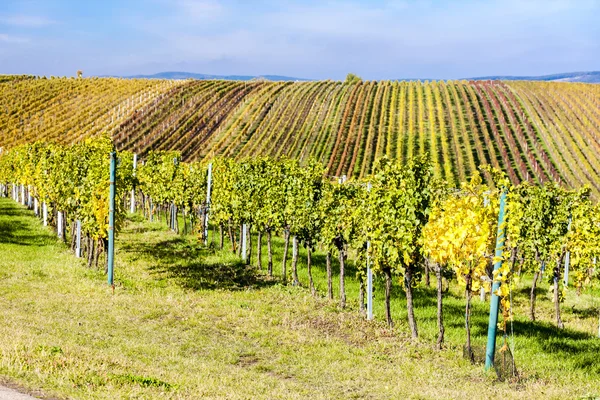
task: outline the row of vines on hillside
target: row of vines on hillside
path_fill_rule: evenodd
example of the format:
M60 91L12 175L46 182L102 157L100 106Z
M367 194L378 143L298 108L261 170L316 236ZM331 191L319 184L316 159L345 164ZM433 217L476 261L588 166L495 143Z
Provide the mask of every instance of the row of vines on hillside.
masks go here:
M112 141L106 136L95 139L89 139L77 144L67 146L37 142L33 144L14 147L0 156L0 180L5 196L11 190L14 198L35 211L48 225L54 226L60 238L67 241L67 228L71 230L71 249L76 250L75 234L78 224L84 237L80 247L87 255L89 265L98 265L98 259L108 248L109 189L110 179L109 173L110 155L114 148ZM132 154L127 152L120 152L118 173L116 177L117 197L122 198L132 187L133 181ZM124 220L125 212L124 202L117 202L116 207L115 229L119 230Z
M298 160L261 157L237 161L229 158L216 158L211 162L212 180L211 201L207 203L207 162L184 163L179 152L149 152L135 169L132 154L120 151L117 179L117 230L123 220L130 189L134 189L146 217L153 220L159 212L165 214L170 227L178 231L179 214L183 214L184 232L200 232L204 239L206 217L219 231L219 247L223 249L225 233L229 236L232 251L252 265L252 241L246 246L241 245L242 238L255 231L257 236L255 265L263 269L262 240L267 239L267 275L274 277L272 236L282 234L284 241L280 278L283 283L301 284L298 273L300 245L306 248L308 285L313 294L318 294L311 272L313 252L319 247L326 252L327 296L333 298L332 267L336 258L339 265L339 305L344 308L347 303L345 287L346 264L349 257L354 259L360 284L360 311L364 312L367 259L373 271L385 280L386 321L392 326L391 297L393 282L398 281L406 294L409 325L412 337L418 336L412 291L417 282L432 269L438 277L438 300L439 346L443 341L443 329L441 276L453 277L465 289L467 348L470 354L470 305L472 294L483 290L489 293L492 280L502 283L497 293L501 298L506 322L512 315L510 295L514 277L526 272L534 273L530 317L535 319L535 284L545 266L551 267L557 326L562 327L559 304L566 294L566 283L560 279L568 266L575 286L579 289L596 275L595 263L600 251L600 206L591 202L589 187L571 191L549 182L539 187L526 182L516 186L502 172L486 167L485 172L496 184L489 186L477 171L458 189L452 189L436 176L435 169L425 154L401 163L384 157L376 161L372 175L346 180L329 179L323 164L312 159L302 166ZM110 139L104 137L70 146L37 143L13 148L0 156L0 182L5 195L11 188L13 196L30 205L40 203L50 210L50 220L62 233L80 223L89 243L87 247L89 264L98 259L99 249L106 248L108 213L108 172L109 156L114 147ZM508 223L501 228L506 232L503 267L493 275L491 271L501 191L508 193Z
M430 161L421 156L403 164L384 158L377 161L372 175L360 179L340 180L327 178L322 164L311 160L306 166L293 159L256 158L238 161L223 158L212 161L213 181L211 205L206 204L206 165L178 163L178 153L152 153L138 171L140 192L146 204L176 205L201 222L209 210L210 220L219 231L219 249L224 247L224 236L228 234L232 251L259 268L263 269L263 239L267 240L267 275L274 276L272 236L283 234L284 246L280 277L283 282L299 285L298 268L299 246L306 248L309 288L316 293L311 271L313 252L319 247L326 252L327 296L333 299L332 264L336 259L339 266L340 307L347 305L344 283L347 258L351 256L358 267L357 277L361 283L359 306L364 312L366 261L368 257L374 271L385 279L386 318L391 327L390 298L394 281L398 279L407 296L409 324L413 337L419 335L412 303L412 287L432 269L438 277L440 344L443 340L441 276L452 276L465 288L467 328L469 324L471 294L483 290L489 292L493 279L503 282L498 293L502 298L506 320L512 314L509 294L513 277L528 272L534 273L534 285L544 265L554 265L551 277L555 296L557 324L561 327L560 304L566 294L566 286L559 277L564 273L566 253L570 254L570 274L578 291L596 275L594 264L600 252L600 206L591 203L589 187L572 192L550 182L539 187L525 182L515 187L497 170L486 168L484 172L494 179L495 186L488 186L477 171L459 190L452 190L436 177ZM501 189L508 193L508 224L503 228L507 235L503 268L496 276L491 272ZM242 256L242 238L249 232L256 233L256 260L252 262L252 244ZM534 319L535 297L531 296L531 318Z
M68 144L109 132L119 150L128 150L144 156L151 151L181 151L183 161L204 161L220 156L238 159L263 156L299 158L304 164L313 157L325 164L329 174L362 177L372 173L375 160L385 156L406 162L416 155L431 154L435 175L454 184L470 175L483 163L505 170L512 183L558 181L573 188L589 183L594 199L599 195L600 160L592 156L600 152L600 92L592 85L565 83L475 81L346 81L286 82L205 80L195 81L129 80L110 78L88 78L82 79L18 77L0 81L0 145L6 149L23 143L44 140ZM489 184L489 175L483 178Z

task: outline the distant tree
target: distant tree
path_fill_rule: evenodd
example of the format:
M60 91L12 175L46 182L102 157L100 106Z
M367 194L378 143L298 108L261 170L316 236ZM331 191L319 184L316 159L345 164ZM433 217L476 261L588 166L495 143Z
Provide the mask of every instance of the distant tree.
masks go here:
M360 83L363 81L362 78L352 73L348 73L345 80L345 83L353 84L356 83Z

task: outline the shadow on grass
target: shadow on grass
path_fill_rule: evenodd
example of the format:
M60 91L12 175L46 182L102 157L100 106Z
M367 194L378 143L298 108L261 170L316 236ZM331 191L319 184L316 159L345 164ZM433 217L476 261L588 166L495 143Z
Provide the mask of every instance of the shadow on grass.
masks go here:
M155 243L139 243L126 245L122 248L126 251L139 254L150 262L150 270L163 278L171 279L182 287L194 290L237 290L272 285L278 281L268 281L257 269L246 266L228 251L228 244L222 252L204 248L188 238L178 237L172 237ZM552 359L551 363L558 365L564 364L573 370L600 373L600 367L597 362L597 355L600 350L600 341L589 334L568 329L558 330L549 322L534 322L519 319L513 323L515 335L521 343L527 343L528 352L545 354ZM451 292L444 293L444 320L448 334L465 331L465 299L462 293ZM436 293L435 286L427 287L421 285L414 289L414 303L419 323L435 324L436 314ZM480 346L483 353L488 329L489 299L484 303L479 301L478 296L474 296L472 302L472 337L474 346ZM405 299L405 293L395 278L391 296L401 307ZM325 256L321 254L313 254L313 268L322 274L325 270ZM349 261L346 271L348 279L355 280L356 266ZM334 256L332 263L334 280L338 280L339 268L338 260ZM382 297L383 281L380 277L376 277L377 296ZM139 228L148 232L164 229L159 226L147 226ZM263 247L263 269L266 265L266 253ZM501 346L501 333L498 332L498 346ZM528 297L529 288L525 288L522 293ZM279 266L280 258L275 258L275 264ZM288 271L292 260L288 259ZM541 295L537 301L544 301ZM520 353L517 349L517 362ZM256 257L255 247L252 255Z
M151 263L149 270L168 279L172 279L184 288L195 290L210 289L239 290L263 287L273 285L275 281L269 280L253 268L244 264L241 260L232 257L224 260L211 249L207 249L181 237L175 237L155 243L140 243L123 245L122 250L126 252L139 254L149 259Z
M564 368L574 368L583 370L597 374L600 373L600 364L598 364L598 354L600 351L600 340L591 334L571 329L559 329L551 323L539 321L515 320L513 324L514 333L516 337L532 343L526 347L535 348L535 352L544 353L556 358L557 362L564 364ZM477 319L475 326L479 332L483 332L487 331L487 323L481 319ZM499 330L498 335L498 340L501 340L501 333Z
M599 307L595 307L577 308L574 306L570 308L569 307L569 312L581 318L593 318L598 317L600 312L600 308Z
M0 205L0 233L0 243L7 244L14 244L24 246L43 246L48 244L49 238L47 235L43 235L30 234L31 229L29 225L21 220L32 217L31 211L24 209L17 208L16 203L12 204L4 204Z

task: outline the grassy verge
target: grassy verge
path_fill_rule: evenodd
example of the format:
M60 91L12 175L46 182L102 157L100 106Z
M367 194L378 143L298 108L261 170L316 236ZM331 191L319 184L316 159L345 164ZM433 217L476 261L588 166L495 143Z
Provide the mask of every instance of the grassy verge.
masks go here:
M447 347L441 352L435 351L435 299L433 291L424 287L417 288L416 311L421 337L417 343L409 339L402 291L394 292L393 308L396 327L392 332L383 325L382 283L377 281L375 310L378 320L368 324L357 313L358 284L352 279L348 281L349 311L338 310L336 302L312 297L306 288L285 286L242 264L226 251L205 250L196 245L194 240L165 231L164 224L131 220L119 238L116 267L116 288L113 294L102 272L86 268L83 261L75 259L30 213L6 198L0 201L0 376L30 389L39 388L52 397L81 399L154 398L475 398L487 397L520 398L598 397L600 393L597 330L598 291L594 288L578 297L572 294L563 308L567 329L561 333L552 327L552 305L543 285L539 297L540 322L530 323L526 317L527 297L515 292L518 314L514 326L515 359L523 377L517 382L497 382L492 374L462 359L464 302L460 295L451 291L446 300ZM476 303L473 312L475 342L483 345L487 328L487 303ZM315 275L320 293L326 292L322 255L317 254ZM307 282L302 261L300 279ZM277 256L282 243L276 240Z

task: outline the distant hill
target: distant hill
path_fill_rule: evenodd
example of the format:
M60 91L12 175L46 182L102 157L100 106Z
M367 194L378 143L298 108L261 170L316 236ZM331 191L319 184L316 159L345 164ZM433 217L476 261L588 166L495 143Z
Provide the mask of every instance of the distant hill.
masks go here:
M167 71L149 75L140 75L125 76L124 78L164 79L178 79L176 80L191 79L206 80L211 79L244 81L257 80L282 81L312 81L313 79L300 78L294 77L275 75L262 75L258 76L246 75L216 75L176 71ZM466 78L468 80L499 80L512 81L516 80L535 81L575 82L594 83L600 83L600 71L589 71L587 72L571 72L537 76L518 76L500 75ZM434 81L439 79L426 79L422 78L407 79L398 79L399 81Z
M151 75L141 75L127 76L124 78L164 79L191 79L206 80L210 79L243 81L258 80L262 79L272 81L309 81L309 79L290 77L287 76L271 75L251 76L247 75L215 75L196 73L173 71L166 72L162 72Z
M510 81L515 80L542 81L567 82L600 83L600 71L591 71L587 72L576 72L562 73L540 76L492 76L469 78L471 80L506 80Z

